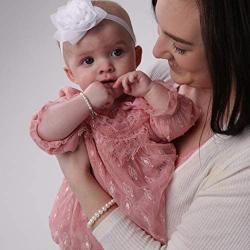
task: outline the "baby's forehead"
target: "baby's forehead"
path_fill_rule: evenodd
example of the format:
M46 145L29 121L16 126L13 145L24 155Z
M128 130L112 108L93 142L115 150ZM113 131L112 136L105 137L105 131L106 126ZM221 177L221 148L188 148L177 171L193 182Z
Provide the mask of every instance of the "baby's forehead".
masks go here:
M133 42L133 40L127 31L120 25L114 22L108 20L104 20L101 24L88 31L86 35L75 45L72 45L68 42L65 43L65 52L68 56L73 55L78 53L93 52L99 51L112 48L112 47L120 45L125 46L130 46Z

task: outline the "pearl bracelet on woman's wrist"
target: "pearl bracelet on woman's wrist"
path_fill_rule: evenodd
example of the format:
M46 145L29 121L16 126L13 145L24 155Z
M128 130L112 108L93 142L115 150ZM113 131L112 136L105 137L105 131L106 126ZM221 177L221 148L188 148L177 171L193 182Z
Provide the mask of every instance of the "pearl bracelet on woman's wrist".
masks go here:
M100 216L101 218L101 215L105 213L108 209L112 207L115 203L114 199L111 200L107 203L91 217L87 224L87 227L90 228L91 228L92 225L97 221Z
M81 95L84 100L89 110L90 114L93 119L97 116L97 114L94 110L89 100L86 95L82 92L80 92L80 97Z

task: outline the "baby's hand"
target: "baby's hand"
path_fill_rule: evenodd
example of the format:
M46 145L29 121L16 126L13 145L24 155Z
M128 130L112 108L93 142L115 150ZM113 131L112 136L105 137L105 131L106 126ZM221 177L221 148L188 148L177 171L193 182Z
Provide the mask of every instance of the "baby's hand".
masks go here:
M115 99L115 96L113 88L110 86L97 81L94 82L90 84L84 92L88 98L94 109L106 109L112 106L113 103Z
M123 75L117 79L117 80L113 86L113 88L117 88L121 86L123 89L124 93L136 97L144 97L148 92L151 88L152 84L152 80L144 73L141 71L134 71Z

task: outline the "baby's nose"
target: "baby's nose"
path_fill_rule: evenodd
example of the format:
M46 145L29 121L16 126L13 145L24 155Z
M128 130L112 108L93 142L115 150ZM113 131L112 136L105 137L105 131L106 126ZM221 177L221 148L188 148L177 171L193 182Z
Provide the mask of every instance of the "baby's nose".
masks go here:
M99 72L100 74L105 73L110 73L114 72L114 67L112 63L113 62L111 62L109 60L102 62L102 63L99 68Z

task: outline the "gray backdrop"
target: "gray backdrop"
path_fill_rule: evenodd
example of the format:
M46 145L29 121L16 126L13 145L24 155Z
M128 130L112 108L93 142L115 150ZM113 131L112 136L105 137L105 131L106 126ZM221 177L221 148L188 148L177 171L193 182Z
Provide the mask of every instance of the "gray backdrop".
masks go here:
M0 250L49 250L58 249L51 239L48 224L48 216L61 181L62 177L55 159L41 151L31 140L28 133L28 125L32 113L48 100L55 98L59 88L68 82L62 70L59 50L53 38L54 28L51 23L49 17L60 5L65 4L66 0L41 1L33 0L11 1L1 0L0 15L0 42L0 78L1 84L0 113L1 117L0 128L1 147L0 186ZM156 27L149 0L119 0L118 2L127 9L132 18L138 43L142 45L144 52L141 69L146 69L152 65L154 60L151 54L153 44L156 37Z

